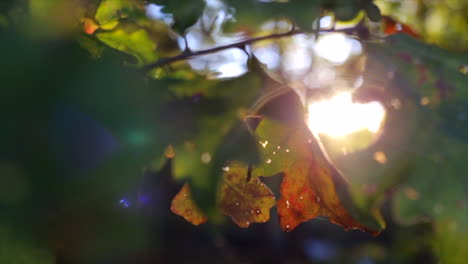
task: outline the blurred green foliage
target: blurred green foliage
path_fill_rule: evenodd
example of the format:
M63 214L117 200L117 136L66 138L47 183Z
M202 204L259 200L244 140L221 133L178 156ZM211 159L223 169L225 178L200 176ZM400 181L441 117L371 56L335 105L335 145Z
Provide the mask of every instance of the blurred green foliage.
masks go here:
M182 54L186 43L205 42L215 47L239 39L237 34L255 32L268 22L281 20L313 34L318 16L331 13L337 21L349 21L367 15L364 25L373 25L384 15L390 15L409 25L422 35L420 41L401 34L381 38L353 32L353 37L361 41L367 64L363 73L364 83L356 92L356 100L379 100L387 107L387 119L381 136L368 149L357 143L360 149L346 156L341 155L336 142L324 142L335 165L350 180L350 197L340 197L348 208L367 215L385 204L392 209L385 214L390 229L381 240L362 237L353 233L349 236L356 250L350 253L343 245L334 258L311 260L337 264L350 260L358 264L370 258L374 263L464 263L468 258L468 206L466 169L468 92L468 76L464 70L468 62L468 4L464 1L341 1L162 1L114 0L93 1L42 0L0 1L0 263L131 263L178 262L183 248L193 254L205 250L199 262L218 260L228 255L238 263L220 237L222 227L216 197L222 174L221 169L228 161L237 160L254 165L265 160L265 153L258 151L258 135L253 135L243 121L250 108L272 83L267 76L272 74L247 47L236 47L248 54L245 64L249 72L234 78L219 78L206 64L204 70L193 67L195 58L147 71L142 67L163 58ZM286 262L306 262L310 252L306 248L308 236L278 234L272 228L258 236L263 239L254 245L248 256L261 255L252 262L259 262L271 259ZM217 225L201 228L192 236L186 235L195 229L169 213L170 200L184 181L190 182L195 200ZM304 113L299 102L291 105L269 101L260 113L281 125L267 132L279 136ZM233 248L253 237L236 230ZM327 237L339 244L346 234L332 228ZM192 31L200 32L203 39L183 40ZM387 162L383 164L375 159L375 152L385 153ZM272 167L256 176L275 174L282 169ZM316 224L328 228L323 222L302 227L307 230ZM355 135L359 139L367 140L366 135ZM423 258L426 251L433 257ZM314 62L310 68L322 66ZM173 22L160 18L171 17ZM279 56L286 50L278 49Z
M468 2L461 0L438 1L434 0L417 0L413 1L405 0L400 1L378 0L375 2L381 9L383 14L392 16L404 23L411 25L418 33L422 34L426 41L439 45L449 50L462 51L468 47Z

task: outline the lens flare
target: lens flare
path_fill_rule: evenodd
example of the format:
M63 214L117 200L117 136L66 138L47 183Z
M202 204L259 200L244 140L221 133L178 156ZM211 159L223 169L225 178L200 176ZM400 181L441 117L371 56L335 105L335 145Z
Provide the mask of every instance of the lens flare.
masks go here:
M308 105L308 114L307 123L310 130L315 134L325 134L334 137L343 137L352 133L364 130L367 130L375 134L379 131L382 122L385 116L385 108L378 102L365 103L365 104L352 102L352 93L340 93L329 99L313 102Z

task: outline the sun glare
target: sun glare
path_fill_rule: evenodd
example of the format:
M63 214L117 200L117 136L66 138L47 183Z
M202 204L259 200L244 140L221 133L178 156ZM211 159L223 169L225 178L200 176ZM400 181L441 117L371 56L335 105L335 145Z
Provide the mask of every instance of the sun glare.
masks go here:
M308 118L307 123L310 130L315 134L325 134L334 137L343 137L349 134L363 130L367 130L373 133L377 133L385 116L385 111L383 106L379 102L364 103L366 104L352 102L352 93L340 93L329 99L313 102L308 105Z
M341 64L345 62L352 54L357 54L361 53L362 49L361 44L357 40L350 38L343 34L339 33L329 33L321 36L315 46L315 51L317 55L333 63L337 64Z

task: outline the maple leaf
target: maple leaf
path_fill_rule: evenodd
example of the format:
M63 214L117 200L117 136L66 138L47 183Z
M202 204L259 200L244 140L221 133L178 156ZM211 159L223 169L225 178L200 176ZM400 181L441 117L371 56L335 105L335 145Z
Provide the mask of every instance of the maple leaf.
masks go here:
M254 173L261 174L262 169L265 176L282 172L284 176L280 188L281 197L277 205L281 228L286 231L291 231L301 223L320 216L328 217L330 222L337 224L346 229L359 229L367 231L375 235L379 233L382 225L377 223L371 224L369 228L357 221L354 215L350 214L349 210L353 210L356 216L359 216L358 209L352 204L347 187L347 183L339 172L328 160L320 148L319 144L305 125L296 124L296 126L285 127L285 124L265 119L260 124L257 130L266 160L264 168L259 169ZM345 197L347 205L342 204ZM374 216L379 218L378 213Z
M270 216L270 210L276 203L274 195L268 187L257 177L251 177L251 170L249 167L239 163L234 163L225 168L224 181L220 189L220 207L223 213L228 216L240 227L247 227L252 223L263 223L269 220Z
M253 223L263 223L269 220L270 216L270 210L276 203L274 195L271 191L258 177L252 178L249 177L249 168L241 163L235 162L224 168L223 181L218 192L219 207L224 214L229 217L239 226L244 228L248 227ZM188 184L185 184L179 192L174 198L171 205L171 211L181 216L192 224L197 225L204 223L208 219L198 207L191 196Z

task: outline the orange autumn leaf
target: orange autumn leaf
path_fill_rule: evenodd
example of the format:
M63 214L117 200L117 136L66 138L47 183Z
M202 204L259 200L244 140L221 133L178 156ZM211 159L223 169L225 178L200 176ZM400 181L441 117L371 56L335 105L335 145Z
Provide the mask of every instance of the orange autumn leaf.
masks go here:
M171 205L171 211L176 214L181 216L189 222L195 225L199 225L205 223L208 219L198 207L192 199L189 185L186 183L176 195L173 199Z
M342 197L347 196L347 183L337 169L331 164L323 153L317 141L309 131L305 124L287 128L283 124L263 119L257 130L266 160L263 170L266 176L282 172L284 176L280 188L281 197L277 205L281 228L286 231L291 231L301 223L320 216L328 217L329 221L339 225L346 229L359 229L378 234L378 230L372 230L359 222L348 212L349 208L343 204Z
M412 36L416 38L420 38L420 35L414 31L411 27L405 24L399 22L391 17L387 16L383 16L383 23L384 33L388 35L399 33L405 33Z
M87 34L92 35L98 28L99 30L99 25L95 23L93 19L88 18L84 18L82 19L83 27L83 31Z
M275 197L269 188L257 177L251 177L248 166L237 163L233 163L228 166L230 167L225 167L224 180L220 189L220 207L223 213L231 218L238 226L246 228L252 223L263 223L269 220L270 216L270 210L276 203Z
M311 136L309 140L299 135L295 134L289 142L289 147L293 149L303 148L302 157L290 167L284 170L284 177L280 188L281 198L278 202L278 212L280 219L280 224L283 230L288 231L292 230L301 223L320 216L328 217L329 221L341 226L345 229L359 229L374 233L378 233L368 229L353 218L342 204L335 185L336 178L341 176L337 170L330 164L323 154L311 150L318 147L316 140Z

